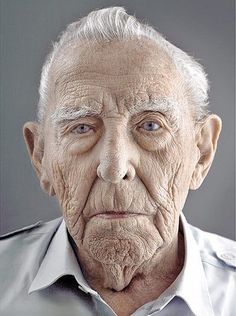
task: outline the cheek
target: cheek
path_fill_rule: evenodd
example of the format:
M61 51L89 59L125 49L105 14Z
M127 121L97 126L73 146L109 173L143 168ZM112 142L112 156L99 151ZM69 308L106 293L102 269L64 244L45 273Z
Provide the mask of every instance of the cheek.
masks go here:
M192 175L195 169L198 158L197 150L193 151L195 150L189 151L190 147L186 149L187 145L184 149L183 147L181 162L173 178L172 190L173 194L173 198L175 201L176 207L180 210L182 210L184 206L189 190L190 184L192 177Z
M182 147L178 148L181 150L176 151L173 156L174 160L170 161L167 154L164 163L163 161L164 169L163 184L165 189L177 212L181 211L183 206L183 202L186 198L189 190L189 186L193 167L192 161L193 157L191 157L190 153L186 151L183 145Z
M148 155L141 155L141 161L139 165L143 167L140 171L139 176L143 182L155 203L157 211L155 219L155 224L162 237L163 240L170 241L177 228L179 214L182 209L188 193L193 166L193 162L194 160L190 152L190 147L185 148L173 142L172 144L164 149L155 153L152 153Z
M155 136L150 137L150 135L141 134L137 135L137 133L138 132L134 133L134 138L137 143L140 147L141 148L148 152L153 152L153 153L157 152L161 153L166 147L170 146L171 141L172 141L171 137L172 137L170 133L162 128L161 128L159 132L158 136L154 137Z
M76 239L80 239L83 233L84 226L84 222L82 214L84 208L86 203L87 198L91 189L93 182L96 177L95 173L93 174L92 170L95 170L91 166L88 159L85 158L83 164L78 157L71 155L63 153L63 156L59 153L56 158L52 160L50 170L53 186L56 193L57 198L59 202L66 222L69 230L72 237ZM90 175L88 178L88 174Z
M142 167L138 176L140 177L152 199L154 202L156 209L156 214L154 223L162 238L166 243L170 242L172 240L177 219L177 213L174 196L173 195L173 184L174 178L179 167L180 159L177 159L177 155L170 155L170 150L161 150L163 151L154 154L143 156L145 155L141 155L141 160L140 164Z
M171 191L172 182L174 177L178 170L182 160L182 156L180 154L181 151L177 145L173 142L161 150L149 153L145 152L140 154L140 168L138 176L143 180L147 189L151 192L153 196L157 198L163 196L164 199L166 199L168 195L172 196Z

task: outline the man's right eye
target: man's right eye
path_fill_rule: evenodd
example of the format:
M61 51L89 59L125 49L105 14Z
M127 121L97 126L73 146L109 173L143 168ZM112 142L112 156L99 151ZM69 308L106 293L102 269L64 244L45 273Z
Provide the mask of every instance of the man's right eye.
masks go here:
M73 133L78 134L83 134L87 133L91 130L93 129L88 125L86 124L81 124L79 125L72 130Z

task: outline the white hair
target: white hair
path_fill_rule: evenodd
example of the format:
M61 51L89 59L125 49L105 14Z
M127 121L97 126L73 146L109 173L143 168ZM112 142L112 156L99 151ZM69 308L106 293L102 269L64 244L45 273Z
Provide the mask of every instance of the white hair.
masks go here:
M207 113L206 107L208 103L208 91L209 87L206 73L204 71L202 66L186 53L166 40L163 36L150 26L140 22L133 16L127 14L123 7L111 7L94 11L90 13L76 22L70 24L60 36L58 41L54 44L51 52L47 57L44 65L42 69L41 80L39 90L40 97L38 107L38 118L41 123L43 121L49 98L49 78L50 68L58 52L69 45L76 40L80 41L84 40L94 42L131 39L137 38L140 39L145 37L157 43L171 58L184 79L188 93L191 97L196 110L195 112L197 119L200 119L203 115Z

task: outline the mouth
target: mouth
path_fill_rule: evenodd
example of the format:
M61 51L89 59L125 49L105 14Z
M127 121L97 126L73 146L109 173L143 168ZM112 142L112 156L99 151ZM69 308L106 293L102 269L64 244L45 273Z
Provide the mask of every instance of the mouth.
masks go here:
M146 214L136 213L132 213L120 211L108 211L106 212L102 212L97 214L91 217L97 217L107 219L116 219L132 217L141 215L145 215Z

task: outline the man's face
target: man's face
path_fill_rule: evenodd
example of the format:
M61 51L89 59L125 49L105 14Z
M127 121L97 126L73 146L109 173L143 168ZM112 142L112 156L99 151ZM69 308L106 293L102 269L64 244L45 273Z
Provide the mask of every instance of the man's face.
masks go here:
M191 179L198 157L198 153L195 143L195 135L192 108L188 99L183 80L169 57L153 43L147 40L137 41L133 41L98 44L76 44L60 53L52 68L51 77L52 82L51 98L46 117L44 133L45 140L43 167L60 203L67 226L79 249L85 250L95 259L104 263L118 263L129 264L149 259L156 251L160 251L172 242L178 231L179 214L182 209L188 192Z

